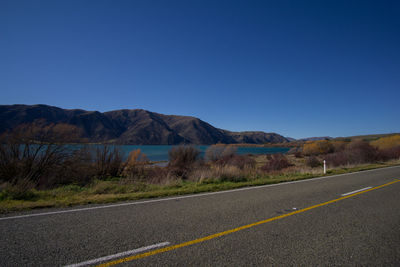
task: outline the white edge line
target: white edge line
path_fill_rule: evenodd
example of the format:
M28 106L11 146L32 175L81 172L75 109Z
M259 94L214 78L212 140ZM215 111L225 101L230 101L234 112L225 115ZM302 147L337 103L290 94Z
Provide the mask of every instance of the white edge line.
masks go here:
M364 188L350 192L342 194L341 196L345 196L350 195L354 193L355 193L367 190L373 188L371 187L368 187Z
M170 244L170 242L161 242L163 243L154 244L149 246L143 247L136 249L119 253L99 258L86 261L79 263L74 264L65 266L66 267L77 267L90 265L95 264L102 262L111 260L117 258L125 257L128 256L142 252L156 248L166 246Z
M400 167L400 166L392 166L388 167L375 169L356 172L340 174L336 175L325 176L300 180L287 182L283 182L274 184L270 184L257 186L252 186L222 191L202 193L195 194L176 197L165 198L133 202L124 203L107 205L92 207L66 210L50 212L38 213L22 215L13 216L5 217L0 217L0 221L7 220L23 218L41 216L49 215L66 213L83 211L116 207L126 206L160 202L190 198L221 194L234 192L241 191L258 189L268 187L280 186L285 185L297 183L308 182L336 177L368 172Z

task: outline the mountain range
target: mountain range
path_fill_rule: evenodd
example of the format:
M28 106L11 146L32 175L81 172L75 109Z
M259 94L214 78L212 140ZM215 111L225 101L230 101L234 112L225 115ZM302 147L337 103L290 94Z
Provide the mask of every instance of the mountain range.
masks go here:
M109 142L119 144L144 145L166 145L189 144L202 144L207 145L221 143L227 144L246 143L250 144L279 143L289 142L290 139L275 133L267 133L259 131L234 132L217 128L197 118L188 116L166 115L139 109L126 109L104 112L92 111L88 111L80 109L64 109L52 106L44 105L0 105L0 134L22 125L30 125L40 121L42 125L50 125L65 124L75 126L81 133L81 139L93 143Z

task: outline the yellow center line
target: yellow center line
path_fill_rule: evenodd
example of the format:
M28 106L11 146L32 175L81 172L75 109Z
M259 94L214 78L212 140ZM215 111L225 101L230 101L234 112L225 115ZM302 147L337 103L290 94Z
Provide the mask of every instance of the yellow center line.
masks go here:
M134 260L150 256L188 246L199 243L219 237L246 229L273 221L281 219L297 214L330 204L349 198L390 185L400 181L400 180L394 180L394 181L375 187L359 192L353 193L355 194L348 195L335 199L322 203L282 215L271 218L253 223L232 229L211 235L186 242L175 245L170 246L139 254L127 257L97 265L97 267L103 267L110 266Z

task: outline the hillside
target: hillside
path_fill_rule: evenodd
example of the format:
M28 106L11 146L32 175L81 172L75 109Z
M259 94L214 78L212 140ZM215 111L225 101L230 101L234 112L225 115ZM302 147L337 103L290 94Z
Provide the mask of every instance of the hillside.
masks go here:
M108 112L89 111L77 109L70 110L46 105L0 105L0 134L8 130L12 130L21 125L27 125L34 124L40 121L40 125L61 124L71 125L77 127L81 132L81 139L91 142L111 142L119 144L146 145L151 145L202 144L206 145L220 143L230 144L243 143L255 144L272 143L284 143L290 140L276 133L255 132L233 132L217 128L195 117L186 116L166 115L139 109L110 111Z

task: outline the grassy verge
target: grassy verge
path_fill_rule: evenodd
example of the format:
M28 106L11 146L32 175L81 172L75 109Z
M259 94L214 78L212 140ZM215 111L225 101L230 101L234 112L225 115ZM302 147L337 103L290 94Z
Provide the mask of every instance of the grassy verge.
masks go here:
M181 181L176 181L168 185L154 185L142 183L136 183L124 184L122 179L116 179L105 181L97 181L90 186L82 187L75 185L69 185L50 190L33 190L28 199L20 200L7 199L6 197L0 195L0 213L7 213L13 211L17 211L41 208L60 207L67 207L76 205L93 204L100 204L141 199L162 197L218 191L245 187L279 183L283 182L300 180L323 176L323 174L299 173L282 174L277 174L260 176L250 180L237 182L216 180L205 180L201 182ZM344 168L338 168L329 170L327 175L334 175L386 167L400 165L400 161L394 161L390 162L360 165Z

